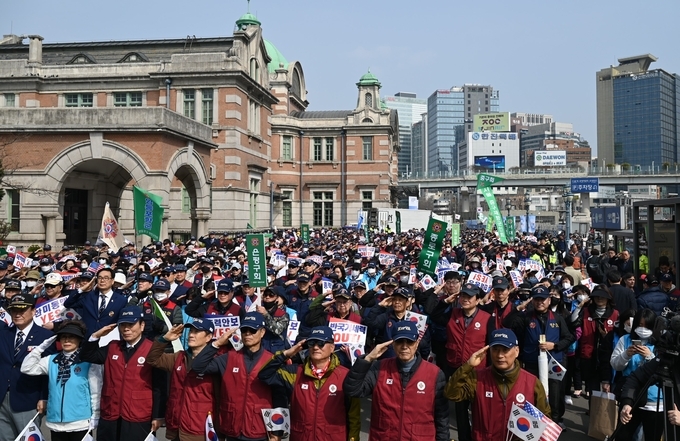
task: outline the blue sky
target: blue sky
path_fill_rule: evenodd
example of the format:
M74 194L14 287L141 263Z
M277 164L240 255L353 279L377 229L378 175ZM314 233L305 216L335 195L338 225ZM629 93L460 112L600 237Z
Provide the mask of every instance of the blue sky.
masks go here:
M273 42L289 61L299 60L304 68L311 110L352 109L356 103L356 82L369 68L381 80L383 97L401 91L413 92L426 99L434 90L469 83L490 84L501 92L501 110L552 114L558 121L571 123L595 147L596 141L595 71L616 63L618 58L651 53L660 59L651 66L680 74L679 28L680 2L676 0L659 1L563 0L478 1L332 0L252 0L250 9L261 20L265 38ZM116 40L148 38L182 38L192 34L201 37L232 35L235 20L247 10L246 0L201 0L193 2L146 0L122 0L106 2L95 0L48 0L20 1L0 0L0 30L4 34L40 34L49 42Z

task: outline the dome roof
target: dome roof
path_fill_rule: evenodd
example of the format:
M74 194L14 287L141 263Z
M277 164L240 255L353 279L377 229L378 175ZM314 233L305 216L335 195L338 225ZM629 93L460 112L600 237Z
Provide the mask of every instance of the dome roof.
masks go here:
M236 22L237 27L240 28L244 25L255 25L260 26L261 22L258 20L256 16L248 12L239 18Z
M281 52L269 41L265 39L264 42L267 53L271 59L271 61L268 65L268 72L273 73L278 69L282 68L287 69L289 64L288 62Z
M369 69L367 73L362 76L357 84L357 86L369 86L376 85L380 86L381 85L379 81L376 76L372 74Z

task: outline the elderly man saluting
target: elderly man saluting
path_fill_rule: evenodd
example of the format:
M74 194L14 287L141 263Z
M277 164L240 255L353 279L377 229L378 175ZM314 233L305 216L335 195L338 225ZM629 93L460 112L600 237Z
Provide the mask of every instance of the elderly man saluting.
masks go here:
M399 440L404 439L430 441L446 441L450 439L448 415L449 411L447 399L444 395L446 380L443 372L435 365L423 360L417 351L419 341L417 326L411 322L403 322L398 324L392 340L378 345L364 358L357 359L344 383L344 389L349 396L360 398L372 395L371 426L369 440ZM387 349L392 344L397 358L378 359Z
M535 376L522 369L517 359L519 352L518 342L513 330L502 328L492 332L487 346L474 353L467 362L454 373L445 389L445 396L454 401L472 400L472 433L474 441L502 440L506 439L508 422L513 403L521 407L528 401L546 415L551 415L544 388ZM489 348L492 365L478 371L474 369L481 364Z

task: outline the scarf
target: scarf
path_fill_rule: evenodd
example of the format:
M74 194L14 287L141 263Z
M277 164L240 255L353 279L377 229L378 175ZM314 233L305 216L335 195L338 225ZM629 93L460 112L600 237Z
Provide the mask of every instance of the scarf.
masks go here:
M63 386L67 382L70 377L71 373L70 368L80 351L80 347L71 354L67 355L62 352L59 356L57 356L55 361L58 363L58 367L57 382Z

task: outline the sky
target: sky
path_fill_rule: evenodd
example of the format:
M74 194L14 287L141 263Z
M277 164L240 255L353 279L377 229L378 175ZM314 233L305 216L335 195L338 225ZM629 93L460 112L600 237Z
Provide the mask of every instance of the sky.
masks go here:
M426 98L436 90L472 83L490 85L500 90L500 111L552 114L556 121L573 123L575 129L596 148L596 113L595 74L599 69L617 64L618 58L650 53L658 57L652 68L660 68L672 73L680 73L679 27L680 1L584 0L453 1L407 0L251 0L250 9L262 23L264 37L275 45L289 61L299 60L303 67L311 110L353 109L357 103L356 82L369 68L382 82L382 97L401 91L417 93L419 98ZM193 2L170 0L121 0L105 2L97 0L13 0L0 0L0 31L4 34L39 34L45 38L45 43L114 40L228 36L233 35L234 23L248 8L246 0L200 0Z

